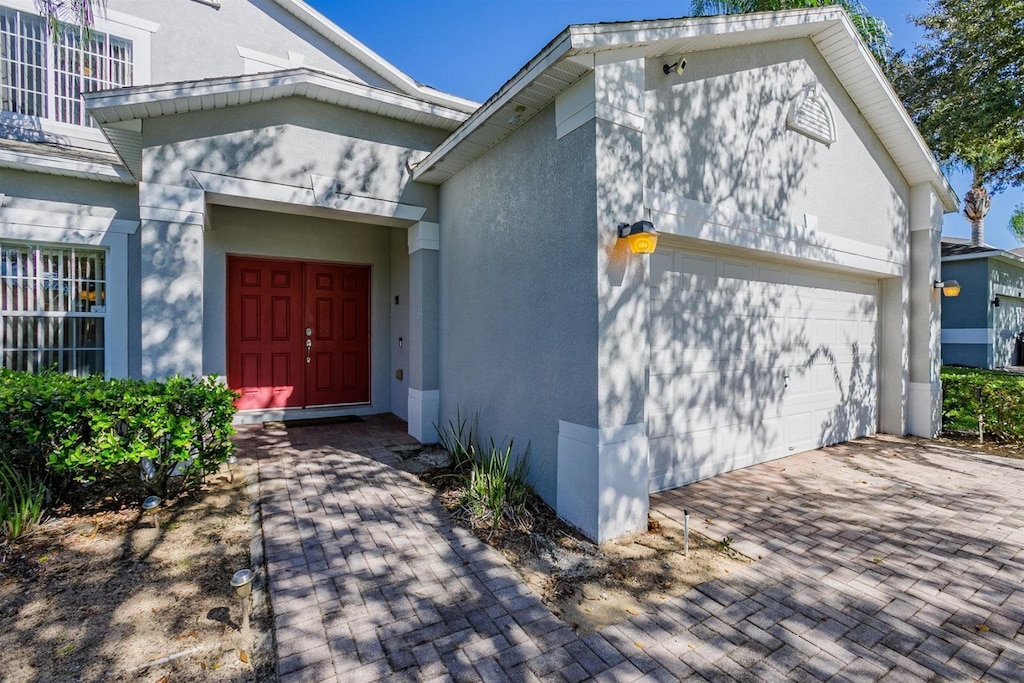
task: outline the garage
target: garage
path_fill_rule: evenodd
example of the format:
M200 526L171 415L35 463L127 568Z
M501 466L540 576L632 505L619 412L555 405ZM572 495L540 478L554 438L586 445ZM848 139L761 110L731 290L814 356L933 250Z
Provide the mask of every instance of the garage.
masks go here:
M1005 295L997 296L998 305L992 307L993 315L994 344L993 353L993 367L1002 367L1020 365L1024 364L1024 359L1019 357L1018 346L1019 335L1024 331L1024 299Z
M761 462L874 433L877 427L877 353L879 281L841 273L736 255L660 246L651 258L649 391L646 403L650 460L649 491L660 491Z

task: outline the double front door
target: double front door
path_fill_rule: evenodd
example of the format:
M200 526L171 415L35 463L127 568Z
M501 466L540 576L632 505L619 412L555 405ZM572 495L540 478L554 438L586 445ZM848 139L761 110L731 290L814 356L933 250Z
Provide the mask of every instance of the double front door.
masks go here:
M241 395L235 404L240 410L362 403L369 402L369 267L337 264L263 259L229 255L227 264L228 362L228 384Z

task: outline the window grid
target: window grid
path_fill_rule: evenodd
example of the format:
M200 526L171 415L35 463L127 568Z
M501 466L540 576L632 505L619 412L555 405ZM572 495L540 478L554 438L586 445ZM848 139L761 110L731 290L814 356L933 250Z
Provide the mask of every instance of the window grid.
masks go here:
M5 367L33 372L49 368L74 374L103 373L106 280L104 251L97 250L0 243L0 315L3 319L0 334L0 356Z
M86 34L64 26L55 39L42 17L0 7L0 104L4 110L84 126L95 126L84 106L80 93L129 85L133 83L133 54L131 41L93 30Z

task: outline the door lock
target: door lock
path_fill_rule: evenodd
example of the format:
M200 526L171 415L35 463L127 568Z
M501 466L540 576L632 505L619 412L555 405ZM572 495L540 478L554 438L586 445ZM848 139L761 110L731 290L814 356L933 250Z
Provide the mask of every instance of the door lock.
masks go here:
M306 360L305 358L307 364L311 363L310 353L312 345L312 339L307 338L305 345L306 349ZM307 335L310 331L307 327Z
M312 328L308 327L305 329L305 333L307 337L311 337L313 332Z
M787 371L784 375L784 388L788 388L789 386L790 380L790 376L788 372Z

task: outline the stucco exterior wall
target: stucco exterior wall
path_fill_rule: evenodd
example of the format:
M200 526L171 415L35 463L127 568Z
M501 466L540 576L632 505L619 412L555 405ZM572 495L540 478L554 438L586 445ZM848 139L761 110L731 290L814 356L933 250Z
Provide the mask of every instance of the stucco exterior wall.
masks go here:
M681 76L662 74L662 60L648 60L645 138L645 184L654 190L694 200L717 209L786 222L778 236L814 241L816 233L840 236L903 253L908 215L909 185L810 40L802 39L685 55L689 64ZM804 87L817 82L822 86L834 117L836 140L830 147L786 127L791 101ZM816 226L804 232L805 213L816 217Z
M391 229L316 218L225 207L215 207L210 216L210 229L205 233L203 285L203 373L225 376L227 371L226 348L226 258L228 254L370 265L371 406L360 412L371 413L390 412L392 403L390 338L392 313L390 302L393 298L391 264Z
M242 74L244 64L238 48L243 47L287 61L291 52L301 57L301 65L322 69L387 89L394 88L271 0L220 0L220 8L215 8L193 0L108 0L108 8L160 24L152 36L151 49L152 55L151 82L170 82Z
M188 170L193 170L309 187L311 174L337 179L337 192L408 203L429 209L423 220L436 221L436 187L411 182L408 162L437 145L444 138L444 132L298 98L292 98L247 106L146 120L144 127L143 181L163 185L195 186Z
M134 222L139 220L138 194L136 188L132 186L53 176L0 168L0 237L12 240L62 244L93 244L106 248L109 253L111 271L109 286L121 290L113 294L123 296L124 309L116 315L124 316L123 327L111 326L111 330L124 330L120 338L108 336L109 351L120 359L115 363L108 357L107 372L139 378L141 371L140 293L136 285L139 275L139 232L119 234L101 229L99 234L82 228L94 216L112 220ZM10 213L37 212L42 217L30 219L38 224L31 227L19 221L17 225L6 223ZM119 272L124 281L117 282L111 276Z
M519 450L530 447L530 477L540 496L554 505L559 419L590 426L597 426L597 326L595 196L595 129L591 123L556 141L553 106L538 114L495 148L446 182L441 188L440 265L440 371L441 423L446 425L459 411L463 417L478 415L481 436L513 437Z

